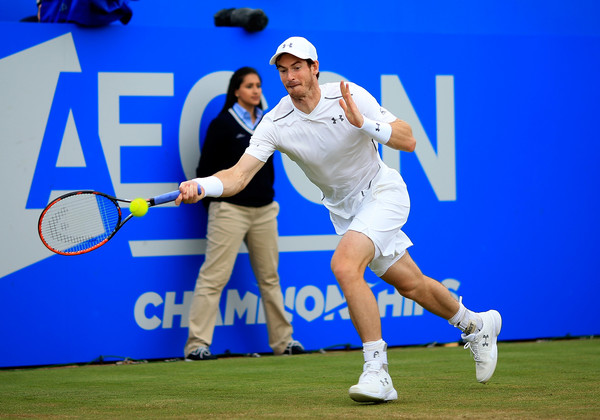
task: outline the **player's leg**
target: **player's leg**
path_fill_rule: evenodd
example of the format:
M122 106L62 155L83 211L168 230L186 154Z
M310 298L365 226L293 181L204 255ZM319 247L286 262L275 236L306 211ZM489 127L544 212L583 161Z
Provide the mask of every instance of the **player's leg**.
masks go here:
M412 259L408 251L406 251L403 256L388 269L381 277L385 281L394 286L401 295L416 302L430 312L447 320L457 313L460 307L459 303L450 293L448 289L439 282L422 274L420 269Z
M243 207L223 202L213 202L209 205L207 232L207 247L204 262L199 272L189 313L189 327L188 338L184 350L187 359L196 360L212 359L208 348L211 344L221 295L223 290L230 278L240 247L249 225L248 218L243 212Z
M278 245L278 236L277 217L279 210L278 202L274 202L269 205L253 209L253 220L246 237L246 242L251 263L259 288L265 313L270 346L275 354L283 354L287 347L294 341L292 337L293 329L286 316L278 271L279 254Z
M373 243L365 234L350 229L343 236L334 253L331 264L333 272L345 296L353 323L363 343L363 352L365 361L362 373L357 384L349 388L349 395L353 400L361 402L383 402L397 399L397 394L387 370L387 344L382 340L380 315L376 299L364 278L364 270L373 257L375 251Z
M396 288L401 295L414 301L430 312L446 319L450 323L463 331L463 338L468 342L466 348L470 348L476 363L476 377L479 382L486 383L494 373L497 361L497 337L500 332L502 321L499 313L494 310L481 313L476 313L467 309L462 303L457 301L443 285L430 277L424 275L406 251L403 256L389 268L381 278Z
M349 389L350 397L357 401L385 401L398 399L388 372L387 353L387 345L382 337L379 309L375 297L363 278L366 265L383 258L381 271L373 270L377 275L383 274L412 242L400 231L408 218L410 203L406 187L400 175L396 171L383 167L363 192L360 205L353 217L347 218L331 213L331 219L338 233L344 235L333 256L341 263L332 265L347 300L350 314L363 343L364 366L358 383Z
M351 230L344 234L335 251L331 261L331 268L342 290L347 302L351 319L360 337L363 342L376 341L382 339L380 317L377 302L370 288L364 278L365 269L373 257L374 253L374 247L372 241L362 233Z

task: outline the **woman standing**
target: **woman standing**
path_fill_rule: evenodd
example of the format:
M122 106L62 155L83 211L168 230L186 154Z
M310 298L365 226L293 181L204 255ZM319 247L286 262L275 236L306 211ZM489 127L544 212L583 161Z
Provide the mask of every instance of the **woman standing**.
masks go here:
M274 168L272 156L246 188L235 196L205 200L208 210L207 241L206 257L198 276L190 312L188 340L184 349L186 360L209 360L217 358L209 350L212 340L221 293L229 280L241 243L245 241L254 273L257 280L265 311L270 346L275 354L304 354L303 346L292 338L293 328L286 318L278 272L278 241L277 218L279 206L274 199ZM255 68L243 67L236 71L231 77L224 106L219 114L211 123L208 129L197 170L197 177L209 176L220 170L229 168L236 163L248 147L250 138L263 115L261 100L262 94L261 79Z

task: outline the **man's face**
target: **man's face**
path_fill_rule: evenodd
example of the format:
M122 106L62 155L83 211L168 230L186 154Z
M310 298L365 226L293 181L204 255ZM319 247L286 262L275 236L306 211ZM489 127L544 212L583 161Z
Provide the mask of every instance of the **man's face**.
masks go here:
M277 67L281 80L289 95L295 99L302 99L309 95L312 90L316 80L316 75L318 71L318 61L311 66L304 60L290 54L281 54L277 61Z

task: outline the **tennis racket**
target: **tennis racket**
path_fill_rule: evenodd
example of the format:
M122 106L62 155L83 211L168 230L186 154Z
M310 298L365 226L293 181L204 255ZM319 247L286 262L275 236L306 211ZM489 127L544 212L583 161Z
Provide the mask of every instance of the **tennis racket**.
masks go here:
M68 193L57 198L47 205L40 215L38 223L38 233L43 244L51 251L63 255L80 255L94 250L107 243L134 214L129 214L124 219L119 202L129 203L133 200L116 198L98 191L76 191ZM149 207L174 201L181 193L177 190L151 198L146 200Z

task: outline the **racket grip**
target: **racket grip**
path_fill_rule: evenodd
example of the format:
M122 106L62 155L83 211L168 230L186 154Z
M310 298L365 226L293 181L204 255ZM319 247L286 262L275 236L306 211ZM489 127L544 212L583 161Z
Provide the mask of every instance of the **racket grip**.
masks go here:
M175 201L180 194L180 190L177 190L157 196L150 199L150 203L153 205L158 205L170 202ZM201 188L199 184L198 187L198 194L201 194Z

